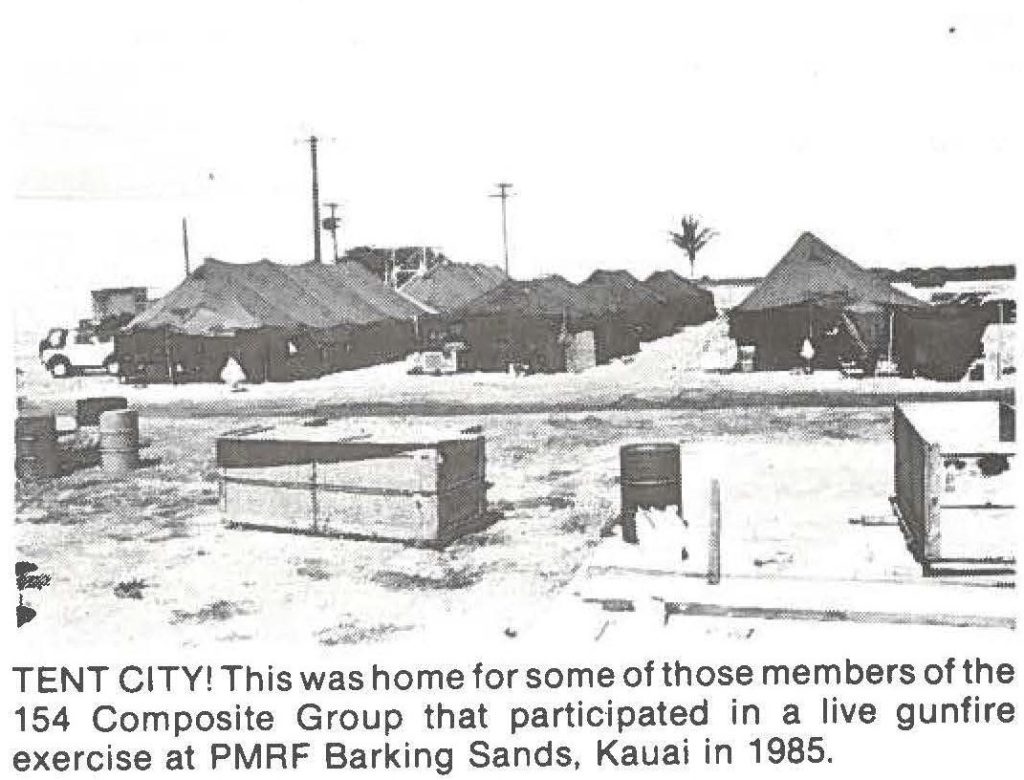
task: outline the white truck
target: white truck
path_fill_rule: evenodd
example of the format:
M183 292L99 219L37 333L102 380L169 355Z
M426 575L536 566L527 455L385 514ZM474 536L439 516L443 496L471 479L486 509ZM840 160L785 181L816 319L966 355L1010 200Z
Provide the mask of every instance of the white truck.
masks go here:
M90 371L103 371L111 375L118 375L118 367L112 338L103 339L94 330L81 327L74 328L56 327L50 329L46 336L39 344L39 357L41 362L54 378L63 378Z

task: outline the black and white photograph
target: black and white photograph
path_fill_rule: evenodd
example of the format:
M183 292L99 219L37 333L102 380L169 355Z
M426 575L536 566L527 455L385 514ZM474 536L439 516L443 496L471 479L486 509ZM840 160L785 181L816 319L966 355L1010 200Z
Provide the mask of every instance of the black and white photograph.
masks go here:
M17 385L15 548L18 560L52 578L45 591L19 593L19 622L81 644L157 637L172 646L281 641L327 645L424 640L442 630L515 638L531 632L589 632L595 642L661 611L666 630L746 639L763 631L806 635L833 623L1014 628L1016 227L1020 202L1006 198L1021 142L1009 111L1021 73L998 14L973 14L962 29L948 12L878 14L803 8L794 26L770 9L745 6L743 24L723 9L700 3L617 8L402 5L400 16L381 8L285 9L238 15L216 5L200 20L169 7L102 24L82 5L27 31L47 46L25 47L14 124L16 274L12 277Z
M10 336L8 586L9 635L23 657L38 651L162 653L160 663L200 652L263 659L281 653L435 652L470 658L475 649L628 648L648 653L764 656L767 646L805 652L888 652L958 643L977 655L1018 646L1017 619L1016 307L1024 160L1024 19L1014 3L528 2L61 3L22 6L7 28L9 219L4 221Z

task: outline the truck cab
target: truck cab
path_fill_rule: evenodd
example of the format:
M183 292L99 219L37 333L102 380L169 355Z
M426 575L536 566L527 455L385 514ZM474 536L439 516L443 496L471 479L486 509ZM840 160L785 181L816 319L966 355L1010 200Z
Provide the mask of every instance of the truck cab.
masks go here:
M81 326L76 328L57 327L51 328L39 344L39 360L54 378L63 378L88 371L103 371L111 375L118 375L118 366L114 351L114 343L112 339L101 339L95 330Z

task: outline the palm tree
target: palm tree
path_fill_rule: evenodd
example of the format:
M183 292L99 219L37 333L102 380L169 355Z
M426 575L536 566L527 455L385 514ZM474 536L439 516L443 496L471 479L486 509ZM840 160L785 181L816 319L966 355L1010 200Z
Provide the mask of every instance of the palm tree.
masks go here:
M695 272L695 265L697 253L707 245L712 239L718 235L717 231L707 226L701 226L699 217L693 215L687 215L681 218L682 233L670 232L671 241L677 246L686 252L690 266L690 275L693 279Z

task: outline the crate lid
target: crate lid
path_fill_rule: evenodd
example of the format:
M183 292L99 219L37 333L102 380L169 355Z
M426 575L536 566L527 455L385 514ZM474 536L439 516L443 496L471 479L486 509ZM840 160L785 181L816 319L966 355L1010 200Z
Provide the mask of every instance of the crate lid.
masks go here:
M904 403L898 405L920 436L930 443L939 445L944 453L982 454L989 453L1016 454L1016 442L1000 442L999 431L999 401L941 401Z
M226 431L219 438L232 440L243 439L247 441L285 441L342 443L353 442L392 444L418 444L429 446L452 441L472 441L482 437L482 430L478 425L473 427L447 423L438 424L428 420L386 417L374 418L366 418L333 420L324 422L317 420L315 424L306 424L302 422L290 422L267 426L254 426Z

